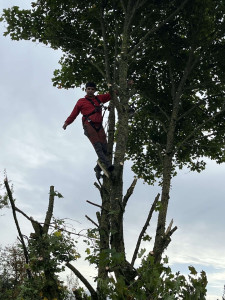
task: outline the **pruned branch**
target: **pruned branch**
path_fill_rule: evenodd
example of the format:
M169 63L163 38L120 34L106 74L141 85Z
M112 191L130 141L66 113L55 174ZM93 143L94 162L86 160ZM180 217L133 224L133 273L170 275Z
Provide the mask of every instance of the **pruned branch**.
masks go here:
M94 182L94 184L99 191L101 192L101 186L96 182ZM100 182L100 184L101 184L101 183Z
M173 219L172 219L165 233L166 236L171 230L173 222Z
M54 186L50 186L49 198L49 202L48 209L46 213L46 215L43 228L43 233L48 233L49 227L49 225L51 221L53 213L54 203L54 195L55 197L54 190Z
M99 228L99 225L89 217L86 215L85 216L86 218L98 228Z
M140 247L141 241L146 231L152 217L152 215L155 209L157 203L159 199L160 194L158 194L155 198L155 199L150 210L146 221L144 227L143 227L141 232L140 233L136 246L132 259L131 264L131 266L134 266L135 261L137 257L138 252Z
M102 209L102 206L92 202L88 200L85 201L90 204L98 207Z
M14 219L19 236L23 249L24 254L27 265L29 262L29 257L26 245L25 244L24 240L19 224L16 214L16 210L14 201L11 190L9 186L7 178L5 178L4 182L7 192L11 206ZM32 277L31 273L29 269L27 269L27 274L29 279L30 278Z
M137 182L137 178L135 178L132 183L128 190L127 191L127 192L123 199L123 208L125 208L128 201L131 195L132 195Z
M98 299L96 291L94 289L88 281L74 266L68 262L67 261L66 265L78 278L86 287L89 291L91 294L93 300L97 300Z
M15 210L21 214L28 220L32 223L33 229L35 226L36 230L38 225L40 229L40 226L45 225L49 225L47 226L54 228L55 230L55 224L48 223L48 224L43 223L33 219L34 218L30 217L25 213L22 210L18 209L15 205ZM84 236L85 238L85 235L81 235L80 233L76 233L65 229L64 228L60 228L61 231L71 234L79 236ZM37 226L36 226L33 224L37 224Z
M173 233L177 230L177 226L176 226L172 229L171 230L172 225L172 223L170 228L170 224L165 234L165 237L163 239L163 247L161 255L165 249L166 249L171 241L171 237Z

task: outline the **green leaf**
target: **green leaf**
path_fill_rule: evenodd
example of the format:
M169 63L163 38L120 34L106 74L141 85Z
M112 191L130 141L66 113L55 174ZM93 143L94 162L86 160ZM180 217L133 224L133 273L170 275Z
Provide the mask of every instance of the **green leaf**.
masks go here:
M189 268L190 272L190 274L195 275L197 275L197 273L196 269L192 266L187 267Z

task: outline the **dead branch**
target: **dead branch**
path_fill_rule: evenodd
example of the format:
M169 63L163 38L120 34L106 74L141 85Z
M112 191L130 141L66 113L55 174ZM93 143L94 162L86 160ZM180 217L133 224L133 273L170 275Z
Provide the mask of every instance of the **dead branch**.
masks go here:
M49 199L49 203L48 210L47 210L45 219L43 229L43 233L46 233L47 234L49 229L49 225L51 221L53 213L54 203L54 186L50 186Z
M26 245L25 244L24 240L19 224L16 214L16 210L14 201L11 190L9 186L7 178L5 178L4 182L7 192L11 206L14 219L19 236L23 249L24 254L27 265L29 262L29 256ZM27 274L29 279L30 278L32 277L31 273L29 269L27 269Z
M96 216L98 220L99 226L101 223L101 215L99 211L97 213L96 211Z
M85 201L90 204L98 207L102 209L102 206L94 203L88 200Z
M122 204L123 202L123 208L125 208L128 201L131 195L132 195L137 182L137 178L135 178L132 183L128 190L127 191L126 195L124 196L123 200Z
M158 194L155 198L155 199L152 205L148 215L147 219L143 228L139 236L134 253L132 258L131 265L133 268L138 253L141 242L142 239L144 234L145 234L146 230L149 225L151 219L157 203L159 199L160 194Z
M99 191L101 192L101 184L99 180L100 185L96 182L94 182L94 184Z
M19 209L15 206L15 210L21 214L32 223L33 228L34 227L34 223L35 223L40 226L48 225L50 227L55 228L55 224L50 223L46 224L46 223L39 222L36 220L35 220L31 217L30 217L21 210ZM76 233L65 229L63 228L59 228L61 231L71 234L79 236L81 236L85 237L85 235L81 235L80 233Z
M99 225L89 217L86 215L84 216L91 222L98 228L99 228Z
M97 300L98 298L96 291L94 289L84 276L71 264L68 262L67 261L66 265L78 278L86 287L89 291L91 294L93 300Z
M171 241L171 237L173 233L177 230L177 226L176 226L172 229L170 229L169 228L168 226L167 232L166 230L165 237L163 239L163 250L162 252L166 249ZM171 226L172 228L172 223ZM170 230L168 231L168 229Z
M173 219L172 219L165 233L166 236L171 230L173 222Z

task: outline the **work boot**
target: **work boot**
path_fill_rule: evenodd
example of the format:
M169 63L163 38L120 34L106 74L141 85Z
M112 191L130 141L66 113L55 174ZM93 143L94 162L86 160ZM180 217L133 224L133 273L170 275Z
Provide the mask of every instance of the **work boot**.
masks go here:
M98 164L97 164L94 169L94 170L96 174L96 177L99 181L101 177L101 171L102 171Z

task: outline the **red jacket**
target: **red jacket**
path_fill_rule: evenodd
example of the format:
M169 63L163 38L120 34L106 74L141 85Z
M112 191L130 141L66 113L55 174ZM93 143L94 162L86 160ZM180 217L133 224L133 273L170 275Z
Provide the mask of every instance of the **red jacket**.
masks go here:
M76 118L79 115L80 111L82 115L87 115L94 111L95 108L91 102L87 99L89 97L85 96L85 98L82 98L78 100L72 112L65 122L67 125L71 124ZM102 121L102 113L103 112L99 111L88 117L95 123L101 123ZM106 103L107 102L111 99L111 95L108 93L106 94L98 95L97 97L102 103ZM99 106L99 102L97 100L95 95L95 98L91 98L91 100L96 104L94 105ZM85 121L85 119L83 116L82 120Z

